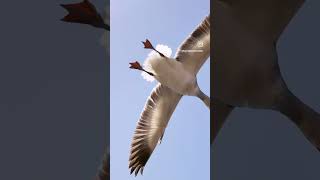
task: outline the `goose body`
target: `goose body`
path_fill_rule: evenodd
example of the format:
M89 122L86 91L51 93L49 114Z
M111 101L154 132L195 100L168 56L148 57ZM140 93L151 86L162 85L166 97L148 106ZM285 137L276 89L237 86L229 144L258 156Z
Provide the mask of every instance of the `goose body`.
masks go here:
M154 78L159 82L164 85L168 87L175 92L181 95L185 95L196 96L199 89L197 84L196 77L193 73L188 71L182 63L173 58L167 57L162 57L157 53L153 51L153 52L150 53L148 57L145 61L144 65L146 68L146 70L154 74Z
M200 98L209 109L210 107L210 98L201 91L197 83L196 75L201 67L210 55L210 30L209 15L200 24L182 44L178 49L174 58L170 58L171 53L171 49L163 45L158 45L155 49L148 39L144 42L145 48L154 50L146 58L143 69L138 62L130 63L132 68L143 71L142 74L145 79L149 80L156 79L159 83L152 91L141 114L132 140L129 161L129 166L132 174L134 171L136 176L140 171L142 173L147 162L158 143L161 142L166 128L171 117L176 107L183 95L195 96ZM201 46L197 46L200 42Z

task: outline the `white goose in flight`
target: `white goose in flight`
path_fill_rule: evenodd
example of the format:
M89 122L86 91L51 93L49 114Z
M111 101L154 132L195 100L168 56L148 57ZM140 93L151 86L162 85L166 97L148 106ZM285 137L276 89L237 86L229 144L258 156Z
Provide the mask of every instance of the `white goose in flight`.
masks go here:
M131 173L135 172L136 176L140 171L143 175L143 170L147 162L158 143L161 142L167 124L179 101L183 95L196 96L200 98L210 110L210 98L201 91L197 83L196 75L201 67L210 55L210 24L209 20L210 16L207 16L201 23L181 45L177 51L174 59L167 56L171 53L161 52L161 45L154 48L148 39L144 44L145 48L154 50L147 58L143 69L138 62L131 63L131 68L140 70L154 77L159 83L153 90L149 96L137 125L133 138L129 160L129 168L131 168ZM162 49L167 49L163 45Z

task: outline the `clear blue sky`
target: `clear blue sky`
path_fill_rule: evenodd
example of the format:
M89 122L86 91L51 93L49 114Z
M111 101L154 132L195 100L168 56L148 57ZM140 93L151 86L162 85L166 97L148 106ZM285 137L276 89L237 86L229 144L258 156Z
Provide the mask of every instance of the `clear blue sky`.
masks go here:
M209 4L209 0L198 0L200 1L188 0L184 1L172 0L153 1L145 0L134 1L130 0L111 0L111 104L111 179L120 180L128 180L132 179L145 180L193 180L198 179L205 180L209 180L210 174L210 146L209 135L210 115L209 111L201 101L194 97L183 97L176 109L167 128L162 144L158 146L152 155L145 168L143 177L140 175L136 177L130 174L128 167L128 160L131 142L134 131L141 112L144 106L145 102L156 82L151 83L146 81L141 77L140 72L129 69L129 62L136 60L143 62L145 58L150 51L143 48L141 41L147 38L154 44L164 44L169 46L173 51L173 55L180 44L194 29L210 11ZM209 61L207 61L198 74L198 84L207 95L210 91L210 76Z

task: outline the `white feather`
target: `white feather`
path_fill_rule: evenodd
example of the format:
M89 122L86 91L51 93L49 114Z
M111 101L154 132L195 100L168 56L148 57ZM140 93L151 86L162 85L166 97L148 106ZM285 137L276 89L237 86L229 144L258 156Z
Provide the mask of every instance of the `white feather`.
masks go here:
M154 73L154 69L152 67L152 61L156 61L160 60L161 56L155 51L153 49L148 55L148 56L143 65L143 68L148 71ZM159 44L158 44L155 49L160 52L164 55L169 58L172 54L172 49L165 45ZM154 77L145 72L142 72L141 75L143 78L144 79L149 82L153 82L155 79Z
M142 78L149 82L152 82L156 79L154 77L145 72L141 72L141 76L144 77Z

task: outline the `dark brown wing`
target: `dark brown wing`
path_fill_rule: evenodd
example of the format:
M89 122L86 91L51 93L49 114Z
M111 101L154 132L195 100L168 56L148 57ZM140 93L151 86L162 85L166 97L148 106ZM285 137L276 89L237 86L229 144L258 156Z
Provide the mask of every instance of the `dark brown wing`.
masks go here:
M154 89L148 99L146 103L143 111L137 125L133 138L131 146L131 151L129 159L129 168L131 168L131 173L135 172L136 176L139 172L143 173L143 169L162 136L173 112L175 109L182 96L174 92L170 89L165 86L158 84Z
M207 16L198 26L185 40L180 46L177 51L175 57L178 61L182 62L186 69L187 69L191 72L196 75L201 67L208 58L210 55L210 16Z
M234 18L235 16L239 22L245 25L250 28L252 32L262 34L266 37L274 39L276 41L289 23L298 10L303 4L306 0L217 0L224 3L231 8L234 14Z

